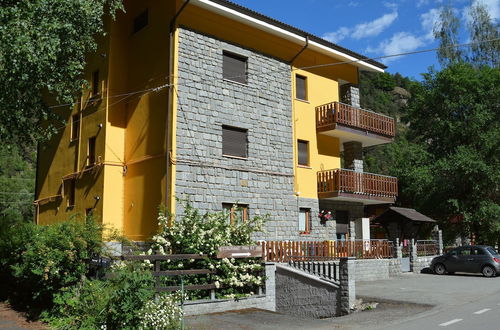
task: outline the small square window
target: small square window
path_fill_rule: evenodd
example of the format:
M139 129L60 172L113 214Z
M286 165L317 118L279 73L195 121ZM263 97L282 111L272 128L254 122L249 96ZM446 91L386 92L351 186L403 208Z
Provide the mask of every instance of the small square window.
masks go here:
M148 10L147 9L134 18L133 27L133 33L137 33L138 32L148 25L149 18L148 14Z
M93 72L92 77L92 97L94 97L100 94L100 86L99 70L97 70Z
M67 207L69 208L74 207L75 203L75 195L76 185L76 181L75 179L71 179L66 181L67 189L66 195L67 201Z
M310 222L310 213L311 213L310 209L303 208L299 208L299 232L302 233L306 234L310 233L311 229Z
M77 140L79 139L80 127L80 115L78 114L72 116L71 133L71 141Z
M96 137L92 137L88 139L87 161L87 166L91 166L95 164L96 160Z
M223 78L226 79L245 84L247 83L247 58L242 56L226 52L223 52Z
M303 166L309 166L309 149L308 145L309 145L308 141L297 140L299 141L297 142L298 148L298 165Z
M307 78L303 76L297 75L296 76L296 98L302 100L307 100Z
M240 157L243 158L247 158L247 138L248 130L234 127L224 126L222 128L222 135L223 155Z
M229 221L231 225L234 225L239 223L248 221L248 205L241 204L237 204L223 203L223 210L229 214Z

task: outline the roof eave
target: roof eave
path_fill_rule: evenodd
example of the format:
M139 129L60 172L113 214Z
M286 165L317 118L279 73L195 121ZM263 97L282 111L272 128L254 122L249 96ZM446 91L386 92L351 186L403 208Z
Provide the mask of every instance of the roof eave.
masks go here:
M367 58L361 55L306 32L241 6L225 0L191 0L190 3L216 13L220 15L255 27L259 29L293 42L302 45L306 42L306 38L309 38L309 44L311 49L333 57L344 62L349 62L363 70L378 72L383 72L387 67L381 63Z

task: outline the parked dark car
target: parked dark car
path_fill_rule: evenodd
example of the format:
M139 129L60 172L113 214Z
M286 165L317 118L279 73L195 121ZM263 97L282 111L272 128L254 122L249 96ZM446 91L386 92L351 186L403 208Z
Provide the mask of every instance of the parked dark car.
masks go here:
M474 246L465 246L456 248L441 256L434 258L431 263L431 268L436 274L441 275L446 273L451 274L455 272L480 273L487 277L494 277L498 274L500 274L500 254L493 248L489 246L478 245Z

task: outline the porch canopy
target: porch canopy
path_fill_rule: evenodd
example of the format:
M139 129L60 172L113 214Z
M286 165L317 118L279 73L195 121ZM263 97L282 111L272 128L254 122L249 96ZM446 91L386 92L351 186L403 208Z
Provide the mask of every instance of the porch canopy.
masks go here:
M414 209L397 207L389 207L386 211L372 220L372 224L382 226L386 231L389 239L394 240L397 236L400 240L413 238L417 239L422 230L422 227L429 229L437 221L418 212Z

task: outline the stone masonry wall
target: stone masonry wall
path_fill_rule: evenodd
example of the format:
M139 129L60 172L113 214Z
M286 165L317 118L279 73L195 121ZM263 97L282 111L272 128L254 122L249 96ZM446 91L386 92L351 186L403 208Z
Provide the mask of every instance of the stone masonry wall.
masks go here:
M438 257L436 256L423 256L419 257L416 257L412 265L412 272L417 273L421 273L422 270L430 267L430 264L433 258Z
M270 214L271 218L266 225L266 232L254 238L259 239L296 239L300 237L298 229L298 207L311 208L313 230L307 239L331 239L331 228L314 223L318 209L318 201L294 197L291 77L290 65L258 52L219 40L213 37L180 27L179 32L179 69L176 166L176 197L189 198L194 206L202 211L221 211L223 203L236 203L248 205L250 216ZM235 158L222 155L222 124L248 130L248 158ZM223 50L247 57L247 84L222 79ZM176 214L183 212L182 204L177 202Z
M337 305L339 298L340 290L339 286L322 280L318 278L300 271L285 266L276 268L276 312L311 318L318 318L333 317L338 315Z

